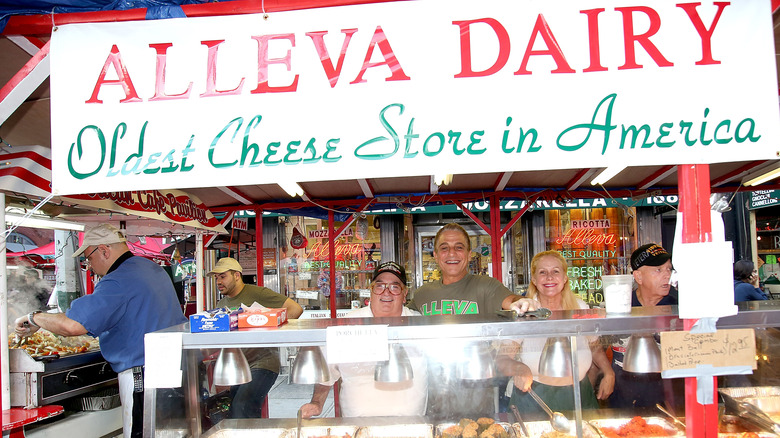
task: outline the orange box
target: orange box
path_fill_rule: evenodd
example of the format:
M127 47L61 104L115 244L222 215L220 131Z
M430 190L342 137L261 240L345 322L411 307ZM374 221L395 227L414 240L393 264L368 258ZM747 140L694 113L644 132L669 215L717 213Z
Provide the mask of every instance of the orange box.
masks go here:
M243 309L243 311L238 314L238 328L244 328L269 327L276 327L284 324L287 320L287 310L284 308L270 308L263 311L257 310L251 310Z

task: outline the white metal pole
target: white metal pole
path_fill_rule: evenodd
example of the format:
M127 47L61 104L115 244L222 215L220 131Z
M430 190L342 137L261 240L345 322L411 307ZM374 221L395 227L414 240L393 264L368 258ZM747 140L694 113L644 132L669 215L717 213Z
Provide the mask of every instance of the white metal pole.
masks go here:
M196 247L195 251L196 273L196 305L197 307L196 311L199 312L206 310L204 306L204 300L205 296L204 291L204 277L205 279L203 264L204 251L203 250L203 232L199 228L196 232Z
M0 223L4 232L0 234L0 340L2 340L0 350L0 362L2 365L2 410L10 409L10 375L9 370L8 333L8 320L7 305L8 301L7 284L6 254L5 199L5 194L0 192Z

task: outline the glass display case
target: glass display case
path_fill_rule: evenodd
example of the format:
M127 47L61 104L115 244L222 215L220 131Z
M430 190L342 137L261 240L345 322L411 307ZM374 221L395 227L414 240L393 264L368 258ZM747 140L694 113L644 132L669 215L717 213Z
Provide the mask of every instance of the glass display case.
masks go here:
M449 361L474 364L474 358L465 359L475 346L485 346L490 359L494 360L505 344L535 337L559 338L568 339L574 351L583 337L605 339L610 336L666 332L683 330L683 320L678 318L676 306L634 307L630 315L620 316L608 315L600 309L555 312L546 320L531 317L511 318L501 314L461 316L292 320L278 328L241 330L228 332L190 333L186 323L156 333L160 334L181 333L182 350L183 384L180 388L146 389L145 396L144 436L166 437L171 436L193 437L210 436L266 436L262 432L275 436L284 436L290 429L295 437L296 418L207 421L207 404L212 401L208 389L210 376L202 364L205 356L221 348L324 346L335 332L350 333L357 327L379 327L382 334L386 330L386 344L382 348L400 345L408 351L423 352L428 362L428 389L448 378L430 365ZM747 382L751 386L778 386L773 368L769 365L777 351L778 337L773 327L780 327L780 301L741 303L738 315L717 319L717 330L755 328L758 368ZM427 415L413 418L397 417L330 418L306 421L308 426L320 425L324 428L318 436L353 436L352 432L342 433L336 427L348 426L357 428L366 437L365 426L412 424L425 430L408 436L441 436L443 426L457 423L457 417ZM569 433L573 436L590 436L588 420L629 419L636 415L645 415L662 420L660 411L614 410L605 405L593 410L581 409L579 392L574 389L574 411L564 412L573 425ZM501 424L511 426L509 436L523 436L514 417L504 413L496 406L492 418ZM495 374L482 385L494 388L494 394L503 393L505 387L498 388L500 381ZM577 376L582 363L577 354L571 354L572 375ZM529 426L541 424L549 428L549 418L525 418ZM529 432L530 436L541 436L538 430ZM392 430L392 436L407 436ZM155 372L147 368L147 376ZM372 436L390 436L377 433Z

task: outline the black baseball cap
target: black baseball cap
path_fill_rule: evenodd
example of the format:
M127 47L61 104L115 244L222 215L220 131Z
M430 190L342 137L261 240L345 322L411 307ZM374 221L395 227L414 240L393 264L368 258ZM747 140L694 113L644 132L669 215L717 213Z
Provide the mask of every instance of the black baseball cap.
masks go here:
M631 256L631 264L632 270L636 270L643 266L660 266L670 260L671 256L664 248L659 245L651 243L641 246L634 251Z
M393 261L387 261L379 264L375 269L372 277L372 281L376 280L376 279L381 273L388 272L393 274L398 277L401 281L404 286L407 282L406 272L404 267Z

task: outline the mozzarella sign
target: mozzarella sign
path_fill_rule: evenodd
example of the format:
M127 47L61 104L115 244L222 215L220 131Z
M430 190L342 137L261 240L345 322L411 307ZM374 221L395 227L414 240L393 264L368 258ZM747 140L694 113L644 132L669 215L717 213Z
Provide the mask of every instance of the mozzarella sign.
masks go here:
M98 184L105 191L174 188L427 175L573 168L719 162L776 158L780 124L770 1L677 3L672 1L504 0L421 0L335 7L252 15L61 25L51 36L53 191L59 195L92 192Z

